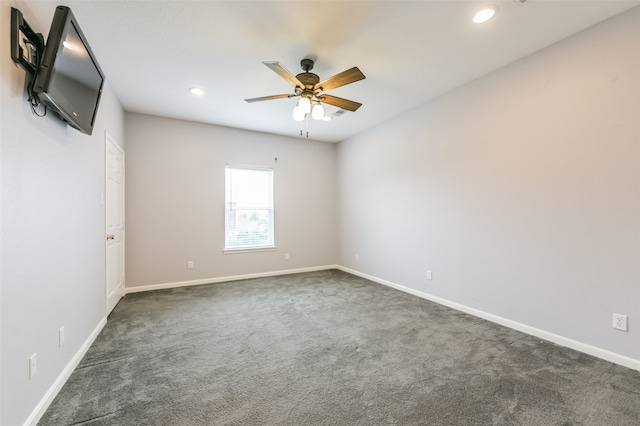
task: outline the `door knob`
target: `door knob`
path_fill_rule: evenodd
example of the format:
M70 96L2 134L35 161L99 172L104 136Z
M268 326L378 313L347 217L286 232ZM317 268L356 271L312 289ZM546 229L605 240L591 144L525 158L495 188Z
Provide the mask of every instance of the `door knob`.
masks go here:
M109 234L107 236L107 240L111 240L115 239L115 235Z

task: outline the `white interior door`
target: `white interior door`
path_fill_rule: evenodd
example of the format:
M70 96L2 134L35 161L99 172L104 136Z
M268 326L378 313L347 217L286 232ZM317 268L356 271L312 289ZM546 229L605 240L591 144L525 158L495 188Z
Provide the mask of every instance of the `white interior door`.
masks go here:
M124 295L125 279L124 236L125 238L124 209L124 153L114 141L109 134L105 133L105 189L106 243L106 315L109 315L120 299Z

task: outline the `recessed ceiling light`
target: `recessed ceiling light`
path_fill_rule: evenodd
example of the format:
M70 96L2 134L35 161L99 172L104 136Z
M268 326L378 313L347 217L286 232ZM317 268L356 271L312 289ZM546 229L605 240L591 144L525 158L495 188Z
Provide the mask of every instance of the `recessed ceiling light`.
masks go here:
M498 7L494 5L483 7L483 8L476 13L473 18L473 23L483 23L489 20L496 14Z
M205 94L205 92L203 89L196 87L192 87L188 89L190 93L197 96L201 96Z

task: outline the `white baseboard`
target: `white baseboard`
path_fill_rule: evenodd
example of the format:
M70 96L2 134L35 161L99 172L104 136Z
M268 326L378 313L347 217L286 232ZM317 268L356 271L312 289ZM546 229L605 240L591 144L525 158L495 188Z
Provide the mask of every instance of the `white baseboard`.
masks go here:
M103 317L95 328L79 349L60 374L24 423L24 426L35 426L44 414L50 405L70 376L82 359L101 331L107 323L107 318Z
M625 367L640 371L640 360L635 359L612 352L533 327L492 314L419 291L411 288L382 279L345 267L338 266L337 269L404 292L414 295L451 308L498 324L554 343Z
M187 281L165 283L141 286L125 287L125 294L148 291L173 288L198 285L210 284L248 279L259 278L282 275L310 272L332 269L340 269L339 265L327 265L323 266L294 269L248 274L222 277L210 278Z

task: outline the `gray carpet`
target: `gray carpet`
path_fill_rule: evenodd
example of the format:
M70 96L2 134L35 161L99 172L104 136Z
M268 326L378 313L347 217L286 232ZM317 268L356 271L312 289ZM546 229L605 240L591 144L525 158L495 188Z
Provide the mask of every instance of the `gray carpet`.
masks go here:
M640 425L640 373L544 341L335 270L126 295L110 316L108 323L41 420L40 425L528 425Z

